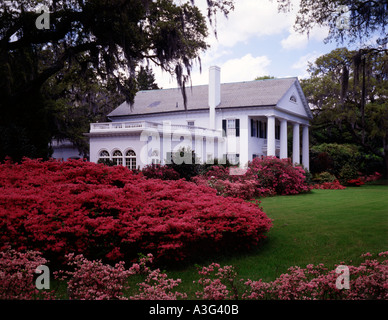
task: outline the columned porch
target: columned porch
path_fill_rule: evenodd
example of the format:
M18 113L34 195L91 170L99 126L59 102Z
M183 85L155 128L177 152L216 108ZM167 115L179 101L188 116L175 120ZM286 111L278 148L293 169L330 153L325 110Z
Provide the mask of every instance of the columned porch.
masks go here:
M292 156L292 162L295 164L302 164L304 168L309 169L309 132L308 125L302 125L296 122L290 122L293 131ZM280 132L279 136L280 144L279 158L288 158L288 123L287 119L278 119L280 126ZM267 151L267 155L276 156L276 152L275 145L276 147L275 134L275 126L276 120L275 116L268 116L267 119L268 123L267 130L267 144L268 148ZM300 149L300 126L302 126L302 162L300 155L301 154Z
M298 122L273 115L269 115L269 116L257 118L251 118L251 127L255 126L258 128L252 129L251 138L254 134L255 130L257 130L257 137L264 139L262 146L262 155L273 156L281 158L288 158L288 132L290 126L292 134L292 162L295 164L302 164L304 168L309 169L309 128L308 124ZM260 133L264 128L265 134Z

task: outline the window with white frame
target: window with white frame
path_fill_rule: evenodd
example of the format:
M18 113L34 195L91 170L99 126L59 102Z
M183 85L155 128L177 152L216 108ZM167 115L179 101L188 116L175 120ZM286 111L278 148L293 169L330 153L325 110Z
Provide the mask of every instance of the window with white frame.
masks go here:
M188 126L190 127L194 127L195 123L196 122L192 120L188 120L187 123Z
M129 150L126 152L125 159L125 163L126 167L132 170L136 169L136 154L133 150Z
M113 160L114 165L122 165L123 163L123 156L121 151L117 150L116 149L113 153L112 158L112 162Z
M235 136L236 134L236 123L235 119L228 119L227 122L227 135L230 136Z
M110 159L109 152L105 150L102 150L98 156L98 162L100 162L104 163L109 162Z

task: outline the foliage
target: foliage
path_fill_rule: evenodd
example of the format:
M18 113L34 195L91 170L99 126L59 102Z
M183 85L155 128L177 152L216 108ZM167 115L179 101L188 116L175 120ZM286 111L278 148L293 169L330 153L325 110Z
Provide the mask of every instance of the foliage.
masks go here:
M196 293L197 298L208 300L238 299L238 292L236 280L237 274L233 266L226 266L222 267L217 263L213 263L206 267L198 268L198 273L201 277L197 282L202 288L202 290L197 292Z
M69 299L99 300L124 299L123 292L129 288L126 284L128 278L132 273L124 268L124 262L120 261L114 266L104 264L99 260L90 261L81 254L75 256L72 252L65 256L68 266L74 270L59 271L55 272L55 277L61 280L65 280L69 279L67 283L67 290Z
M360 186L364 184L365 184L359 177L358 179L354 179L350 180L347 181L347 185L352 186Z
M385 258L388 252L381 252L373 260L370 252L361 256L366 260L358 266L339 264L347 267L349 271L349 289L343 289L337 288L338 273L325 267L323 263L316 265L310 264L303 268L297 266L289 268L287 273L282 274L274 281L266 282L248 279L238 281L238 274L233 266L222 266L217 263L212 263L206 267L198 268L199 280L193 282L198 284L201 290L196 292L198 298L209 300L241 299L246 300L309 300L316 299L323 300L327 299L346 300L388 300L387 286L388 262ZM130 276L142 274L146 276L145 281L138 284L140 289L138 293L129 297L129 299L148 299L169 300L181 298L187 298L187 294L172 290L180 284L181 280L168 279L167 274L157 269L152 270L147 264L152 263L153 258L151 254L141 258L139 263L135 263L128 269L124 269L124 262L120 261L114 267L103 264L99 261L91 261L80 255L68 254L68 267L72 267L73 271L61 271L55 272L55 277L62 280L67 279L68 290L70 299L128 299L123 292L129 289L126 281ZM32 286L32 268L25 268L35 262L39 252L19 253L14 251L10 254L24 258L16 263L0 251L0 264L6 266L10 261L14 268L15 275L26 274L27 276L16 278L18 282L9 282L10 273L5 272L6 277L0 277L0 284L4 299L30 299L35 297L28 295L20 296L18 292ZM20 279L27 280L22 287L18 287ZM55 298L54 293L50 298Z
M307 265L306 268L294 267L289 268L288 273L283 274L278 278L272 282L266 283L260 280L258 281L247 280L245 284L249 289L243 293L243 298L248 299L260 300L264 299L289 300L335 300L386 300L388 297L387 284L386 279L388 275L388 261L384 259L381 263L378 259L371 260L367 259L358 266L348 266L349 270L349 289L337 289L336 284L339 275L333 270L328 270L323 264L315 265ZM388 253L384 251L377 256L382 257L386 257ZM368 257L372 255L368 253L363 256ZM344 265L344 262L339 265Z
M313 187L313 189L324 189L339 190L346 189L346 187L341 184L340 183L338 180L333 180L335 181L328 182L324 182L315 184Z
M141 172L146 177L150 179L172 180L179 180L180 176L178 172L171 168L163 165L157 164L152 164L144 167Z
M315 181L319 183L328 182L334 182L337 178L329 172L325 171L326 172L322 172L314 176L314 181Z
M290 159L279 159L275 157L265 157L264 159L256 158L248 163L248 168L247 175L252 175L257 176L261 188L265 188L272 189L274 193L279 195L296 194L310 191L309 187L305 182L305 172L303 168L299 166L293 166L293 165Z
M39 290L35 287L34 278L36 268L40 265L46 264L47 260L42 257L40 252L35 251L19 252L9 248L5 248L0 253L0 299L16 299L27 300L37 298L39 294Z
M275 157L265 157L264 159L256 158L248 164L248 169L237 174L235 173L236 169L219 166L213 166L206 172L199 176L193 178L192 180L199 185L207 185L217 190L217 194L245 199L249 200L255 197L261 197L275 195L295 194L308 191L311 189L306 181L305 170L301 167L294 167L289 159L279 159Z
M345 164L342 168L339 173L339 178L342 183L346 183L349 179L350 180L354 179L358 177L358 173L357 169L349 164Z
M359 166L359 161L358 154L359 149L357 146L348 144L326 143L321 143L323 144L316 145L311 148L311 169L314 173L318 173L326 171L335 176L339 176L342 169L346 166L351 167L356 171Z
M155 77L151 69L147 66L146 67L142 66L141 65L140 69L137 74L137 86L138 90L151 90L160 89L156 83L155 82Z
M387 113L387 81L388 77L387 68L387 56L384 52L362 49L358 51L350 51L345 48L339 48L318 58L309 68L310 78L301 82L306 97L313 106L312 110L314 117L312 121L312 144L328 143L351 144L359 146L360 159L365 171L374 171L384 169L384 173L388 174L388 143L387 134L388 130ZM370 169L369 161L365 161L373 154L380 163L380 168L374 167Z
M383 46L387 40L385 31L387 15L387 0L374 1L354 0L300 0L299 9L294 26L296 31L309 34L314 26L324 27L329 26L329 34L326 41L333 40L342 41L346 39L350 42L363 42L371 38L375 35L382 36L376 40L377 44ZM292 0L277 0L279 6L279 10L285 11L289 10L292 4ZM346 21L342 26L339 19L344 18Z
M171 153L171 157L167 163L166 167L173 170L178 173L180 177L185 179L189 181L200 173L202 166L194 151L189 148L182 147L182 148L175 152Z
M255 197L259 197L275 195L296 194L309 191L310 187L306 182L305 170L301 167L294 167L289 159L279 159L275 157L265 157L264 159L256 158L251 162L248 163L248 169L241 174L234 174L233 167L232 169L220 166L214 166L203 174L192 179L196 183L200 185L207 185L217 190L217 194L225 196L235 197L249 200Z
M271 226L271 221L260 208L253 204L242 200L217 196L213 189L182 180L174 181L170 180L148 179L121 166L110 167L78 160L63 162L25 159L21 164L14 164L9 161L0 165L0 229L1 249L9 245L18 250L31 249L38 249L53 263L59 263L66 253L82 253L86 258L99 259L113 262L123 259L130 262L140 252L151 252L159 263L169 263L202 257L217 252L247 249L257 245Z
M7 148L11 140L0 145L0 161L9 155L19 161L23 156L48 158L48 145L54 135L60 140L64 134L80 147L84 147L79 130L83 128L88 115L97 117L113 104L118 96L132 103L138 87L137 76L137 68L146 62L150 63L175 76L181 89L185 108L186 106L186 86L190 79L191 68L201 53L209 47L205 40L208 34L206 19L193 1L178 2L171 0L89 1L57 0L22 0L18 1L3 1L0 6L0 97L0 130L16 127L26 132L22 135L17 133L18 141L28 138L27 144L33 146L35 150L23 150L22 156L11 148ZM233 2L228 0L207 1L208 19L213 22L218 13L226 15L233 9ZM43 5L50 10L50 24L48 30L35 27L42 11L36 11Z

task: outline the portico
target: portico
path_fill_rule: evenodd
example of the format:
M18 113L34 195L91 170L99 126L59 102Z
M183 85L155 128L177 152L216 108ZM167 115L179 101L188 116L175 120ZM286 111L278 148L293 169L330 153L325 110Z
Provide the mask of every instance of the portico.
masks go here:
M279 123L280 123L279 128L280 133L277 138L276 131L276 125L277 120L275 116L272 115L267 117L267 156L278 156L282 159L284 158L288 158L288 123L287 119L278 119ZM292 129L293 134L292 151L292 162L295 164L302 164L304 168L309 169L309 124L302 124L298 122L290 122ZM302 125L302 162L300 156L300 128ZM276 152L276 140L279 140L279 153Z

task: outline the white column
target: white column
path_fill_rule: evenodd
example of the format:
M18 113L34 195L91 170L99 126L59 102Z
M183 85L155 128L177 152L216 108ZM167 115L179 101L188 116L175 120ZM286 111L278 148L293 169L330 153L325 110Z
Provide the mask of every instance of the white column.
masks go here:
M276 155L275 151L275 116L268 116L267 119L267 156L274 156Z
M237 148L239 155L239 166L240 168L244 168L247 164L249 160L249 138L250 140L249 131L249 120L248 116L245 116L240 118L240 136L237 140L237 144L238 144Z
M280 123L280 157L281 159L286 158L288 158L287 141L287 120L283 119L282 119Z
M293 163L300 163L300 144L299 129L299 125L298 123L294 123L293 128Z
M309 128L307 125L302 127L302 163L304 167L304 168L309 169Z

